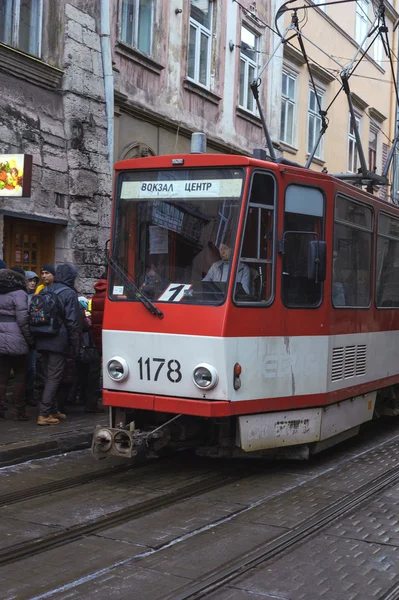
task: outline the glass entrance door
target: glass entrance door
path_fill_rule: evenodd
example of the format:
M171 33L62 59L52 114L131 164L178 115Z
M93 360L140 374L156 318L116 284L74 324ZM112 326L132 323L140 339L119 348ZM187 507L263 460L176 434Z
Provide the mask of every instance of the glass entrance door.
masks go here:
M39 275L40 268L44 264L54 264L55 229L53 225L36 221L31 221L9 217L4 217L4 258L8 267L16 266L20 266L25 270L30 270L35 272Z

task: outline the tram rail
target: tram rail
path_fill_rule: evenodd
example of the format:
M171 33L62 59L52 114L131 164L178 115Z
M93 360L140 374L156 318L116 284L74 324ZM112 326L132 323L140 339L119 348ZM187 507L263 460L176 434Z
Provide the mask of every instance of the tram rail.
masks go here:
M138 466L135 464L126 464L124 465L116 465L94 472L82 474L57 481L50 482L22 490L0 495L0 507L11 505L52 493L66 490L71 488L76 487L125 472Z
M325 509L319 511L311 518L298 524L294 529L275 538L245 553L214 571L200 581L194 583L180 590L175 590L172 595L165 596L162 600L200 600L215 592L249 571L266 563L276 556L297 546L313 535L319 532L338 518L343 517L385 489L399 482L399 467L395 467L362 486L356 491L333 503ZM386 594L381 596L380 600L399 600L399 583L396 583Z
M20 544L6 547L0 551L0 566L10 564L72 542L102 530L108 529L139 518L174 504L228 485L242 479L249 477L253 474L251 469L246 468L246 470L228 469L225 474L218 474L201 481L190 484L179 489L129 507L118 510L82 525L77 525L45 537L36 538Z

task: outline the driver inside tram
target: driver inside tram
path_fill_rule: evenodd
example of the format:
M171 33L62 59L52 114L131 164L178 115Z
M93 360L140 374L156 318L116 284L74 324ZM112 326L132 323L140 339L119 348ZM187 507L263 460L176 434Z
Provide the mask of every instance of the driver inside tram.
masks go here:
M219 251L221 259L215 262L210 268L203 281L226 282L228 276L232 249L227 245L222 243L219 247ZM248 266L240 263L238 268L237 277L237 283L241 284L243 289L246 294L250 295L250 270Z

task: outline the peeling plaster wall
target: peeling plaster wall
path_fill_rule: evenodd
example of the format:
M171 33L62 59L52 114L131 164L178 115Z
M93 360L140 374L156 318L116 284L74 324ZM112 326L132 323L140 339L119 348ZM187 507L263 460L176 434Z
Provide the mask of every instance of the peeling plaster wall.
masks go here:
M190 0L167 0L155 3L155 32L153 49L150 59L135 49L129 49L120 40L120 3L114 0L112 19L114 25L112 33L116 73L115 88L117 93L116 104L120 115L116 127L115 158L119 158L129 141L145 142L140 136L146 125L151 132L149 138L159 137L158 142L153 142L153 150L157 153L181 152L186 145L182 140L181 130L185 129L186 140L189 131L204 131L208 137L208 150L240 151L251 154L254 148L265 146L264 137L260 120L257 116L238 110L239 66L241 21L261 36L257 64L262 67L267 57L268 45L268 33L262 22L268 21L270 0L242 0L241 3L260 18L255 19L232 0L218 0L214 2L213 35L209 91L187 79L187 64ZM171 146L160 145L159 140L165 129L177 132L177 143L170 135ZM267 113L267 80L265 77L260 91L262 105ZM230 50L230 40L235 47Z

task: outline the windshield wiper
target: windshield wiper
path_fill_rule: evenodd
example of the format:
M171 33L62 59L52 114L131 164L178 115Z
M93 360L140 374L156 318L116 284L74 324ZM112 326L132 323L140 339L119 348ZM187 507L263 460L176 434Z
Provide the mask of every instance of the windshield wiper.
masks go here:
M124 268L114 259L110 257L108 260L108 262L113 271L122 279L129 291L131 291L134 295L153 315L157 316L161 319L165 318L164 317L164 313L155 306L151 301L136 285L128 276Z

